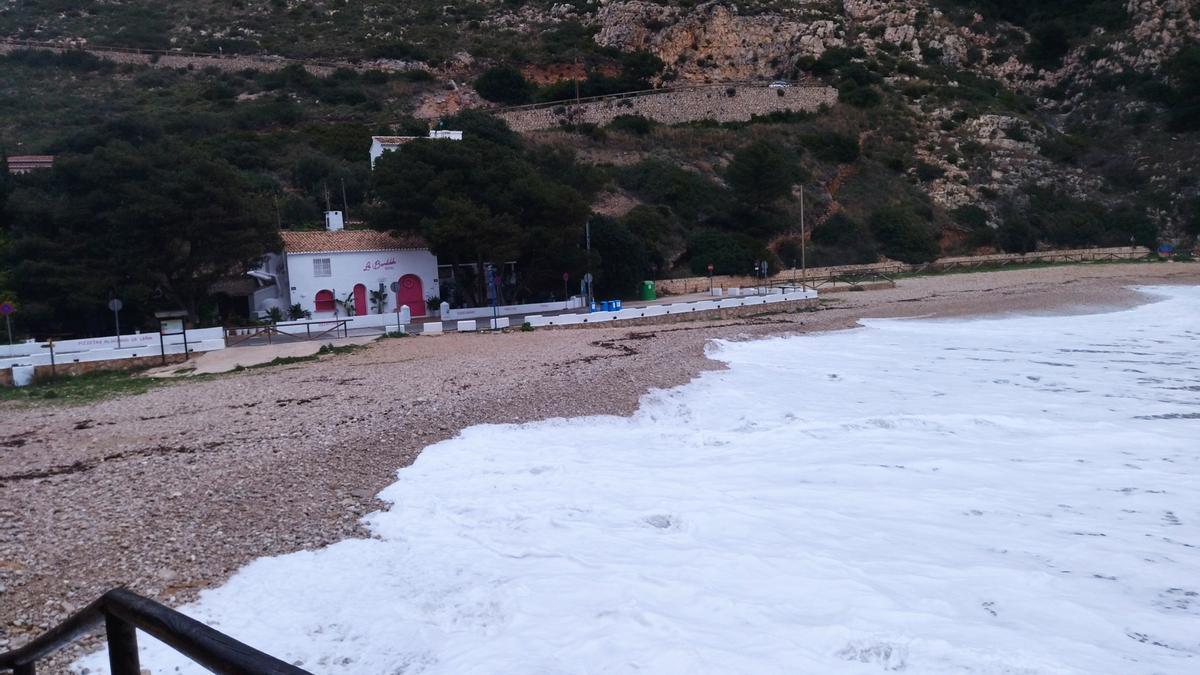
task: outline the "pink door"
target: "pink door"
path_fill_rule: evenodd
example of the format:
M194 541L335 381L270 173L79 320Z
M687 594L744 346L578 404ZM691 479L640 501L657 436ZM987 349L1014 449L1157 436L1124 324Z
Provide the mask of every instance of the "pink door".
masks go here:
M361 284L357 284L354 288L353 292L355 311L355 316L363 316L368 314L367 291L365 285Z
M421 279L415 275L409 274L401 277L399 281L399 289L397 293L397 308L405 304L409 307L411 317L423 317L426 313L425 299Z

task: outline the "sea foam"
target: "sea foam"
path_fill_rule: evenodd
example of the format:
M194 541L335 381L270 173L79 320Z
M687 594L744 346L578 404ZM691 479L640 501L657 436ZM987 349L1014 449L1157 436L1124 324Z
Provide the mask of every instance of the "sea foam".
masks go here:
M857 330L755 341L715 343L710 354L730 366L675 389L649 394L632 418L598 417L476 427L428 448L380 496L392 506L365 519L376 537L255 561L181 611L314 673L873 673L896 670L925 673L1182 673L1200 669L1200 289L1163 287L1150 305L1104 314L939 321L871 320ZM201 671L143 635L143 665L158 673ZM103 653L77 664L103 672Z

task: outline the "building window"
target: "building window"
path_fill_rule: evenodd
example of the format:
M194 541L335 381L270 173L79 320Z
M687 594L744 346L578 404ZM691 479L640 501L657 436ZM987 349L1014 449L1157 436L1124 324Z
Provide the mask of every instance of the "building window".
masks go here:
M327 258L315 258L313 261L313 271L314 277L331 277L331 259Z
M320 312L331 312L335 311L334 294L329 290L320 290L315 297L315 311Z

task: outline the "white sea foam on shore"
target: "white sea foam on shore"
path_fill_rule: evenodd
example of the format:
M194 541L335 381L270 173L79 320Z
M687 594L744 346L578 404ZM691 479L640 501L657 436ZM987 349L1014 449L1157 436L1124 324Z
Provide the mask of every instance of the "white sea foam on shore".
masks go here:
M380 495L394 505L367 518L376 538L256 561L182 611L315 673L875 673L888 670L928 673L1189 673L1200 667L1200 288L1155 288L1163 300L1130 310L1095 315L942 321L870 321L860 330L714 346L713 356L731 365L682 387L649 395L633 418L596 417L512 426L480 426L428 449ZM143 635L143 665L157 673L201 671ZM97 653L79 664L102 672L104 656Z

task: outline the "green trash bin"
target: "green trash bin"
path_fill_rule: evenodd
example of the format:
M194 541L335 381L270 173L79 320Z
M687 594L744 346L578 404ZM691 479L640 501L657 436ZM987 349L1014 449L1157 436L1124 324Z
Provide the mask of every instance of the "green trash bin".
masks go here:
M642 287L641 300L646 301L651 301L656 299L656 290L654 281L644 281Z

